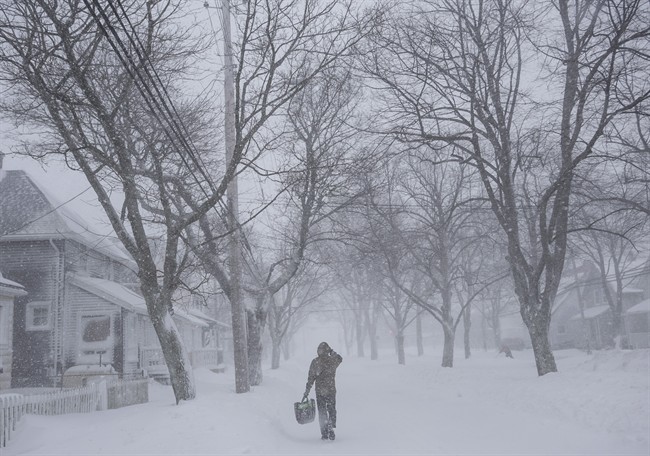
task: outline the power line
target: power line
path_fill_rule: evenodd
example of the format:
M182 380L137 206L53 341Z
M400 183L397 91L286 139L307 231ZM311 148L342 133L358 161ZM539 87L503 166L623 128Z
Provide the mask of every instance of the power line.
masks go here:
M167 114L173 122L175 128L174 133L178 137L187 153L207 183L213 193L216 193L216 188L210 177L205 171L206 165L202 160L200 154L196 153L196 147L192 141L188 130L184 123L180 120L180 116L170 96L155 67L149 58L146 49L139 38L138 34L129 18L128 14L123 5L121 0L116 0L130 27L132 34L127 31L124 23L119 13L114 6L111 0L107 0L123 29L137 53L147 77L153 84L154 88L161 100ZM194 174L190 169L192 175L207 198L210 198L202 188L200 183ZM244 233L241 233L248 250L250 248ZM221 206L222 210L228 211L220 199L217 203ZM228 227L228 225L222 214L217 211L217 214ZM147 64L148 62L155 77L155 82L148 69ZM171 111L167 104L167 100L171 106ZM162 93L158 87L162 87ZM136 73L139 69L135 67Z
M107 40L138 89L154 118L163 125L167 125L178 139L181 137L173 120L169 120L165 114L166 111L169 112L169 108L163 109L153 93L147 82L138 69L138 65L136 65L116 30L112 25L107 13L105 9L100 5L99 0L92 0L92 6L89 0L84 0L84 2L89 9L95 21L102 31ZM181 159L194 178L202 192L209 198L198 179L192 170L184 155L180 154ZM173 145L176 146L176 142L168 129L164 128L163 131ZM186 143L181 139L181 143L179 149L188 149ZM142 61L143 66L149 78L152 79L146 68L146 62ZM105 27L94 8L96 7L105 23ZM115 12L115 8L110 0L109 3ZM118 20L123 26L123 23L118 14ZM161 122L161 116L164 118L165 122ZM110 30L110 35L106 28Z
M131 57L127 49L112 24L105 9L100 5L98 0L93 0L93 5L89 4L90 0L84 0L92 15L119 59L133 80L155 118L161 123L160 119L161 115L180 142L182 147L200 171L213 192L217 192L210 178L204 171L205 165L199 162L188 141L183 136L183 129L187 134L187 130L182 122L178 122L172 113L172 110L179 117L167 92L153 65L148 61L158 81L164 87L161 92L148 69L145 57L141 54L135 41L126 29L125 25L111 0L107 1L131 43L135 48L147 77L154 87L161 100L157 100L148 84ZM181 158L206 198L210 198L182 154ZM143 51L143 46L137 37L137 32L128 18L128 15L120 2L120 7L125 15ZM250 247L245 235L242 230L242 238L250 255ZM175 141L165 128L165 133L169 140L175 145ZM105 23L105 27L93 6L97 7ZM213 207L219 217L225 222L223 215ZM224 206L223 201L217 201L223 210L228 210ZM167 98L172 106L171 110L164 99ZM249 260L244 259L250 269ZM113 37L108 33L107 28L111 31ZM160 107L160 103L164 104L164 109ZM233 229L235 227L229 227L226 221L226 227ZM159 115L153 105L160 111ZM171 122L167 117L171 117Z
M7 233L0 235L0 239L15 233L36 222L42 219L55 212L62 207L81 196L86 192L91 189L91 185L85 189L67 200L48 211L38 217L27 222L13 230Z
M112 0L107 1L134 48L142 64L142 67L150 80L152 81L157 94L162 100L163 107L176 128L175 132L190 157L201 173L213 192L215 191L214 185L204 169L205 165L194 152L196 148L187 129L185 123L180 120L180 115L172 101L170 96L156 69L151 62L148 56L147 51L140 39L123 5L121 0L116 1L128 23L133 35L127 31L124 23L113 3ZM152 77L148 69L148 62L155 79ZM169 101L170 109L165 100Z

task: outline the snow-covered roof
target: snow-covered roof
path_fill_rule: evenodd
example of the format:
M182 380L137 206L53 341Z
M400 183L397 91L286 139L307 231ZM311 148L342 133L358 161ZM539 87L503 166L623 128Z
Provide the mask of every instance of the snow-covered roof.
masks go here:
M644 293L645 290L639 288L625 287L622 291L623 294L635 294Z
M17 296L21 296L26 294L24 287L16 282L10 280L3 277L0 272L0 295L8 296L12 297Z
M192 315L206 321L206 322L227 328L230 327L228 324L222 322L211 317L210 317L200 310L196 309L190 309L189 312Z
M2 240L11 241L24 240L59 239L70 239L76 241L110 257L123 264L134 265L133 261L110 236L96 233L83 218L60 202L41 186L39 182L24 171L20 170L8 170L0 183L0 235Z
M208 322L179 309L174 309L174 316L184 319L194 325L202 327L207 327L209 326Z
M591 319L599 316L610 310L608 305L600 305L602 306L597 306L584 309L584 319ZM570 320L579 320L583 318L582 314L579 313L570 318Z
M565 288L561 294L559 291L554 302L552 311L554 312L558 309L563 306L568 302L570 302L573 297L573 293L571 293L572 289Z
M109 280L90 277L75 274L70 276L70 282L74 285L104 299L130 311L142 314L147 314L146 304L143 297L121 284Z
M74 285L84 290L110 302L132 312L144 315L148 315L145 301L143 297L130 289L121 284L108 280L74 274L70 276L70 282ZM196 326L205 327L209 326L207 321L196 316L194 316L180 309L175 309L174 316L183 319Z
M627 314L631 314L650 313L650 299L647 299L635 305L626 311Z

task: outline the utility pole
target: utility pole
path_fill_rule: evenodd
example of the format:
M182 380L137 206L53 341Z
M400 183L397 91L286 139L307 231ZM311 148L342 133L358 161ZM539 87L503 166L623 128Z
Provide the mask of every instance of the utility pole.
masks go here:
M231 307L236 393L244 393L250 391L246 322L241 290L242 263L241 240L241 234L238 221L238 192L237 175L235 171L227 187L228 225L232 232L230 243L230 259L229 263L231 292L230 297ZM230 20L230 9L229 0L222 0L222 11L224 43L224 87L225 109L225 135L226 157L227 167L234 166L233 161L235 146L235 127L233 57Z

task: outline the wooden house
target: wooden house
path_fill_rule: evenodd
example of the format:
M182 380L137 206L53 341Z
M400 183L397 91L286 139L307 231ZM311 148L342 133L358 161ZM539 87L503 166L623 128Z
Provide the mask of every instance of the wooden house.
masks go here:
M158 370L157 375L164 375L165 368L159 345L146 311L143 298L139 295L134 263L111 238L94 234L79 216L56 202L25 171L0 169L0 270L6 278L23 285L27 295L17 297L13 317L13 332L12 387L61 385L65 373L75 366L110 365L120 377L131 377ZM175 317L190 352L207 350L202 344L204 331L218 331L219 323L191 315L180 308ZM216 361L219 347L209 347L213 354Z
M0 272L0 390L7 389L11 387L11 377L13 353L13 323L14 301L15 297L27 295L22 285L4 278Z
M566 269L555 301L551 323L550 336L551 343L554 348L584 348L588 346L593 349L599 349L611 346L613 338L612 327L612 313L605 296L602 277L596 266L586 260L579 267ZM650 311L645 303L650 300L650 257L646 253L638 255L626 265L622 278L622 304L623 334L621 342L623 347L636 348L648 347L650 334L648 330L648 322ZM616 279L613 273L606 276L606 285L611 293L615 294Z

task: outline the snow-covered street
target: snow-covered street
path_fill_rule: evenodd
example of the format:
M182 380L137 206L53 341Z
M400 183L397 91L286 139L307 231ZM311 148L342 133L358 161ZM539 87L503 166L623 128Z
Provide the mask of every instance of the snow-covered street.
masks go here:
M468 362L458 353L454 369L440 368L438 354L429 353L420 359L410 354L406 366L397 366L391 353L383 353L379 362L345 356L337 376L337 405L339 416L336 442L321 442L317 422L304 425L295 423L292 406L304 390L309 358L292 360L276 371L266 370L264 383L249 394L235 395L232 372L219 375L203 370L195 371L199 398L176 407L171 388L152 384L150 390L150 403L111 411L53 417L27 416L15 438L3 452L3 456L16 455L118 454L122 455L195 454L342 454L358 455L409 454L522 455L647 455L650 451L650 350L606 351L588 355L576 350L555 352L560 373L537 377L531 351L516 352L514 361L490 352L476 351Z

